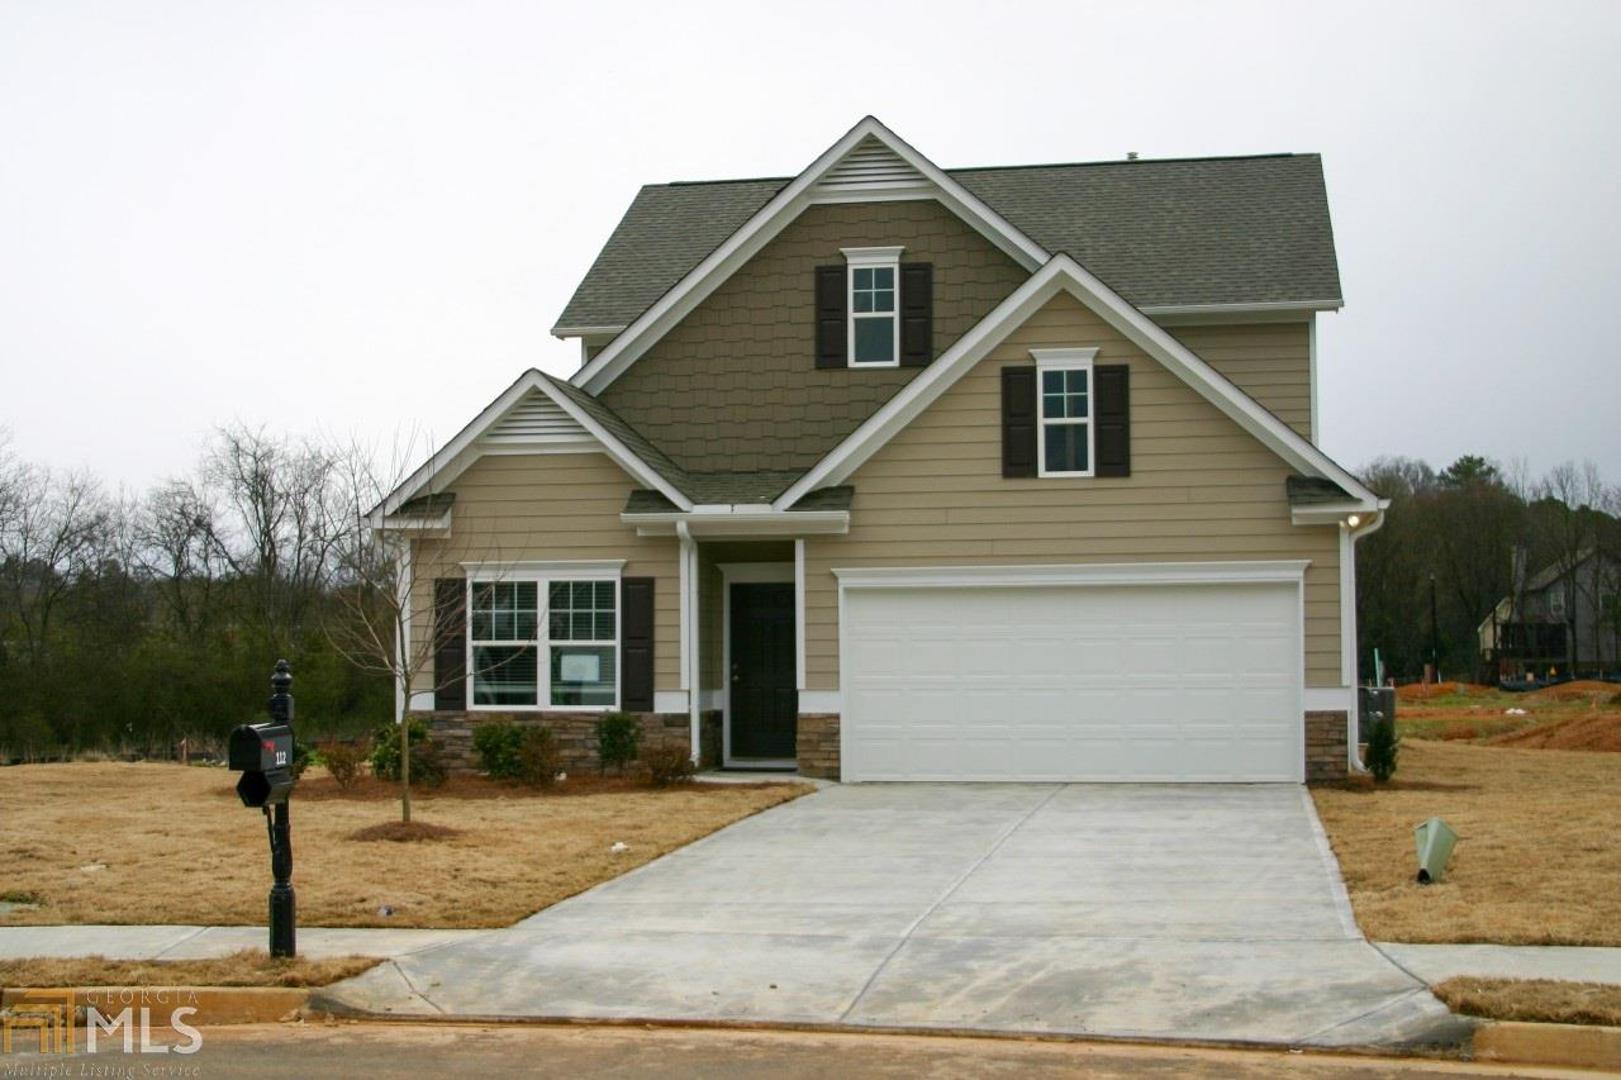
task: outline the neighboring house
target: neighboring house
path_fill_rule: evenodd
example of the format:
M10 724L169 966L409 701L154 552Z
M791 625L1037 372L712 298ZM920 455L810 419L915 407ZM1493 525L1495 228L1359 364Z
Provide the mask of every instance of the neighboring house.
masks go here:
M1342 305L1320 158L1298 155L943 170L868 117L793 178L651 185L640 191L553 330L581 342L582 367L568 380L527 371L375 511L374 525L413 529L414 634L435 634L436 670L412 686L408 704L460 755L471 727L497 714L550 725L576 758L589 754L594 720L611 708L640 714L648 741L684 746L705 760L855 780L1291 781L1344 774L1354 690L1354 540L1378 526L1385 503L1317 448L1315 317Z
M1621 561L1589 549L1573 560L1558 560L1529 577L1517 596L1505 596L1477 629L1482 658L1505 676L1530 675L1545 676L1551 669L1561 674L1621 671Z

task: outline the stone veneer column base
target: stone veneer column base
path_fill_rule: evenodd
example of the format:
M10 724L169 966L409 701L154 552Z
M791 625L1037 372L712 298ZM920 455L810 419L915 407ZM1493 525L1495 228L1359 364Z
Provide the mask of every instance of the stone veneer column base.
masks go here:
M1348 713L1342 710L1305 711L1305 776L1308 783L1344 780L1349 772L1347 734L1348 728Z
M837 780L841 779L840 762L840 715L824 713L801 713L798 717L796 743L796 755L799 772L805 776L822 779Z
M482 772L482 763L473 744L473 733L478 726L499 721L512 722L520 727L543 726L551 729L560 751L564 770L571 772L596 771L600 766L596 725L604 714L560 711L528 712L434 712L410 712L411 719L425 720L429 726L430 737L439 747L448 771L457 775ZM642 751L674 745L690 751L690 721L686 714L632 714L640 721L642 734L641 745Z

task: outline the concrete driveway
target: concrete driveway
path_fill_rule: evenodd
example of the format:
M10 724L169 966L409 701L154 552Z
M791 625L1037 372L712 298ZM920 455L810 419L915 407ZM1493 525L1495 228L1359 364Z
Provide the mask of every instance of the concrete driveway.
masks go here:
M831 787L751 818L503 930L403 956L321 995L327 1007L390 1015L601 1018L769 1022L1354 1046L1454 1043L1467 1037L1467 1027L1358 934L1334 862L1303 787L1280 785L990 785L875 784Z

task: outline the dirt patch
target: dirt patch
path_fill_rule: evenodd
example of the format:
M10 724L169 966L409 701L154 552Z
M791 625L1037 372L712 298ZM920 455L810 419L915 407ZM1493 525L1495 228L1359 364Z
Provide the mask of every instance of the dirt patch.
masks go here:
M1605 711L1589 716L1574 716L1557 720L1550 723L1495 735L1486 740L1489 744L1527 748L1561 749L1603 752L1621 752L1621 711Z
M543 793L475 778L456 778L436 792L418 791L413 800L413 819L460 833L435 842L413 844L403 861L400 846L351 839L359 831L398 822L397 786L386 784L355 797L319 797L322 775L312 770L292 800L295 870L300 922L309 926L500 927L691 842L731 822L814 790L805 784L737 785L690 784L662 791L636 786L632 779L590 777ZM270 876L265 827L259 812L243 808L230 789L235 777L223 769L152 763L71 763L0 768L0 868L6 889L38 895L45 906L0 915L0 925L61 923L262 925Z
M1414 683L1406 684L1396 687L1397 702L1416 702L1448 697L1471 697L1491 695L1497 692L1496 688L1484 685L1460 682L1442 682L1430 684Z
M1523 694L1523 698L1534 703L1561 702L1582 702L1592 704L1607 702L1621 691L1616 684L1595 680L1576 680Z
M401 843L448 840L464 835L462 830L420 821L405 822L396 821L367 827L349 834L348 839L363 842L383 841Z
M0 961L0 987L31 988L131 986L318 987L358 975L381 961L364 957L272 959L265 950L243 950L223 957L192 960L112 960L99 956L76 958L25 958Z
M1621 945L1621 845L1614 843L1614 823L1621 818L1621 755L1542 749L1533 750L1408 739L1404 741L1397 778L1392 784L1314 788L1312 794L1341 865L1360 926L1370 938L1416 942L1490 942L1520 944ZM1418 886L1412 828L1432 816L1442 816L1461 836L1444 883Z
M1621 1025L1621 986L1563 981L1456 978L1433 987L1435 994L1454 1012L1495 1020L1609 1026Z

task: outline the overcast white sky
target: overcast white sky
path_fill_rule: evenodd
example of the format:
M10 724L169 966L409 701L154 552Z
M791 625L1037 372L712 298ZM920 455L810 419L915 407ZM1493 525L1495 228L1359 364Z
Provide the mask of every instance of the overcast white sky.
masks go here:
M862 115L873 112L942 166L1292 151L1323 153L1347 306L1321 327L1323 445L1348 466L1391 452L1445 461L1468 451L1545 466L1583 457L1621 474L1621 364L1614 324L1621 297L1621 3L1311 4L968 3L771 5L444 3L0 2L0 419L21 455L138 488L190 466L208 429L231 419L387 441L411 426L445 440L527 366L571 372L577 353L547 331L641 182L797 173Z

